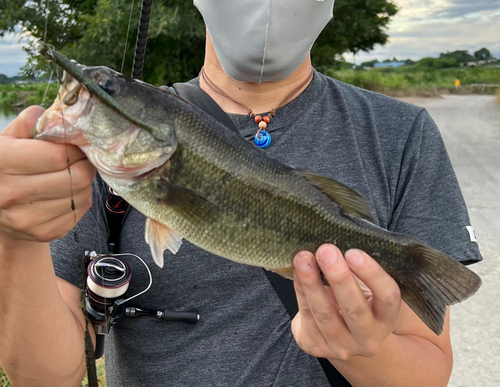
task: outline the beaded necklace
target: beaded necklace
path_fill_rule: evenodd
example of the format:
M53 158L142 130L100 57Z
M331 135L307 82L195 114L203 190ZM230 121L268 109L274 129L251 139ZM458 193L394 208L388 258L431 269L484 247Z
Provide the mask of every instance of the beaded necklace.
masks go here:
M275 116L277 109L285 105L293 99L300 90L310 82L313 76L312 68L308 77L298 86L294 89L273 109L269 113L263 117L260 115L255 115L249 107L235 100L211 81L208 77L203 67L201 70L201 75L206 84L214 91L219 94L230 100L244 109L245 109L248 115L253 118L258 125L258 129L254 137L254 142L259 148L264 148L270 145L271 141L271 137L268 131L265 130L273 117Z

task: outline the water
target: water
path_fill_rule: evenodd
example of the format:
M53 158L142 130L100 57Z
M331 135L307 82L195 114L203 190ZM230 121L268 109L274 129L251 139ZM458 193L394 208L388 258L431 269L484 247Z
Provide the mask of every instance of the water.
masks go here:
M0 107L0 132L3 131L8 124L18 116L19 110L15 110L10 108L6 108Z

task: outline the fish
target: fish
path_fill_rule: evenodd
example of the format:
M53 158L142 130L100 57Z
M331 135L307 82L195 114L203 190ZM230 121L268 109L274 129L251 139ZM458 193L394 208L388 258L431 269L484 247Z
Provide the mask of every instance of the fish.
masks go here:
M103 180L119 195L146 216L145 239L158 266L163 267L165 250L177 253L184 239L207 251L235 262L270 269L286 278L293 279L293 257L301 250L315 252L323 243L333 243L344 253L351 248L363 250L377 261L399 286L402 299L435 334L441 335L447 306L463 301L475 293L481 285L481 278L456 260L410 236L391 232L374 224L369 203L356 191L332 179L288 166L259 149L203 111L171 92L125 76L107 67L83 65L70 60L50 47L42 46L39 53L66 71L57 98L39 119L33 134L33 138L78 146L97 169Z

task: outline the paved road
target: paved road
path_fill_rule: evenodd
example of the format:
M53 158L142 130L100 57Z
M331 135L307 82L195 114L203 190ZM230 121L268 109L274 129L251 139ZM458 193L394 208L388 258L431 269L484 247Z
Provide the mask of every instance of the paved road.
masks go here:
M406 101L426 108L436 122L442 134L468 206L472 224L475 228L484 261L469 267L482 277L483 285L476 295L461 304L452 307L452 342L454 350L454 369L449 386L500 386L500 107L492 96L465 96L447 95L440 99L405 99Z

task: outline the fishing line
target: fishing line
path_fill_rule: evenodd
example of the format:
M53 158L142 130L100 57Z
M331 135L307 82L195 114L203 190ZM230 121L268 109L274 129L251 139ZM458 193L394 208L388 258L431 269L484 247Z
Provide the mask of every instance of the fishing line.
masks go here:
M132 17L135 1L136 0L133 0L132 3L130 11L129 20L127 30L126 38L124 48L123 56L122 61L121 72L123 75L127 47L128 43L129 34L130 30Z
M83 311L85 315L85 357L87 373L87 379L89 387L98 387L97 370L93 347L89 332L89 321L86 309L84 306ZM71 208L73 215L73 221L74 225L73 230L73 235L75 243L80 243L76 228L77 224L76 211L73 188L72 184L73 180L70 165L70 161L67 143L66 122L64 118L63 107L63 103L60 92L58 94L59 103L64 135L64 144L66 156L67 170L68 170L70 186ZM64 81L64 72L62 77L58 70L59 69L53 62L49 62L52 70L50 75L42 102L43 107L53 75L55 74L60 84L62 85ZM48 19L49 15L49 0L45 0L45 11L46 15L45 19L44 42L44 47L47 43ZM82 300L85 300L85 284L83 284L82 291Z
M48 23L49 7L49 0L46 0L45 3L45 12L46 16L45 21L44 38L44 44L46 44L47 38Z
M79 243L79 238L76 229L77 223L76 212L76 208L74 200L74 193L72 185L73 180L70 165L70 161L68 149L67 144L67 129L66 125L67 123L64 118L63 107L63 102L61 97L61 93L58 93L58 95L60 106L60 112L62 121L64 137L64 145L66 156L67 169L69 176L69 181L70 185L69 185L71 201L71 209L73 213L74 232L73 234L75 243ZM60 83L64 82L64 78Z
M52 78L53 74L54 76L54 71L53 68L50 74L49 78L42 101L41 106L43 107L45 106L45 102L47 95L48 91Z

